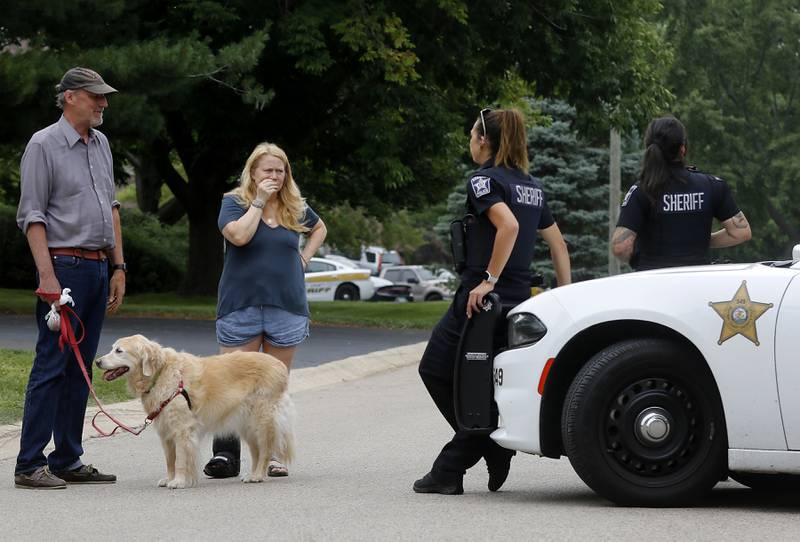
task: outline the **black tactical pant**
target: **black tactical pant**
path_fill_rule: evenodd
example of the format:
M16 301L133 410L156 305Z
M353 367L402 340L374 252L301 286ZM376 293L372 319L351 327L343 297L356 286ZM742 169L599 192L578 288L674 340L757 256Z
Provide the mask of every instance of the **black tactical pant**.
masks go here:
M501 447L486 435L475 435L458 430L454 402L454 365L459 342L466 320L466 302L469 291L459 288L450 307L434 329L419 366L419 372L424 384L439 410L455 432L454 436L443 448L434 462L431 471L435 478L444 483L460 480L469 468L473 466L484 456L489 464L514 453Z

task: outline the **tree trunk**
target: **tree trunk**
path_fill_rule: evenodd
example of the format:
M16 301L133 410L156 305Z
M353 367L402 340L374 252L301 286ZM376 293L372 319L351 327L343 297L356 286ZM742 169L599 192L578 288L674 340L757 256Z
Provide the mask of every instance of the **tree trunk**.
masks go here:
M134 167L137 202L138 207L142 212L153 214L158 212L159 203L163 181L161 174L155 163L153 157L146 152L127 152L126 154L129 160Z
M173 197L160 207L157 212L159 221L164 224L172 225L176 223L186 214L183 205L179 202L177 198Z
M216 295L223 262L223 238L217 227L219 199L209 197L210 203L199 208L195 208L189 216L189 250L187 266L186 281L182 289L186 293ZM194 203L200 207L199 202Z
M144 156L140 167L136 168L136 178L137 200L138 205L141 211L152 214L157 213L158 209L161 192L161 187L163 183L158 171L151 160Z
M620 202L621 176L621 135L613 126L610 130L609 155L609 202L608 213L609 217L608 228L608 274L611 276L619 274L621 266L619 261L613 253L612 240L619 214Z
M800 239L800 231L790 223L786 216L774 205L768 196L764 197L766 209L769 215L776 224L782 233L783 233L787 236L788 240L793 242Z

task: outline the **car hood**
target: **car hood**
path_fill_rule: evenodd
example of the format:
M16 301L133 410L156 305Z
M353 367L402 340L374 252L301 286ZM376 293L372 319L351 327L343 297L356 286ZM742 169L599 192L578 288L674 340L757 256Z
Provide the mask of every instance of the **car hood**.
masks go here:
M393 285L394 284L390 281L386 279L378 277L370 276L370 280L376 289L377 288Z
M707 306L708 302L731 297L742 281L764 277L774 285L775 290L767 293L770 298L783 291L788 283L800 270L791 268L773 267L759 263L746 263L668 268L623 274L615 276L584 281L546 291L524 302L513 309L511 313L525 311L534 312L552 303L560 305L575 319L585 315L605 313L607 318L617 311L622 318L629 309L655 313L678 313L696 305L698 301Z
M653 323L674 330L696 344L716 343L720 335L721 317L713 306L733 301L746 288L748 298L753 302L778 307L789 283L800 273L798 269L757 264L736 264L675 268L632 273L612 277L590 280L546 291L516 306L509 314L528 312L536 315L562 342L595 325L615 321L636 321ZM768 311L758 322L765 329L771 329L778 311Z

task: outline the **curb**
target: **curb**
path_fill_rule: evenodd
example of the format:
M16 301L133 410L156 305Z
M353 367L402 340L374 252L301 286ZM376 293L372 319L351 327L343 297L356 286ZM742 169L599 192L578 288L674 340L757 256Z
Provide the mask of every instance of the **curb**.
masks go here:
M354 356L312 367L297 369L291 372L289 390L291 394L307 391L358 379L418 363L428 342L421 342L415 344ZM139 399L134 399L129 401L109 405L105 405L106 409L122 422L131 426L140 425L146 416ZM19 441L22 422L0 427L0 461L16 457L19 451ZM91 424L92 418L98 410L96 406L89 406L84 419L84 441L99 437ZM108 422L103 423L101 417L99 422L104 429L108 426ZM52 442L47 449L52 449Z

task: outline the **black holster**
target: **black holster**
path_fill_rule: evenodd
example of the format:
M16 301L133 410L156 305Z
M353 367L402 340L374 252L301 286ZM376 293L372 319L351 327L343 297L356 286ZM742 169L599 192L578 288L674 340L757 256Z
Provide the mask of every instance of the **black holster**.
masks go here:
M450 224L450 236L451 254L454 268L456 273L460 274L466 266L467 259L466 244L466 230L467 224L474 220L474 215L468 214L461 219L453 220Z

